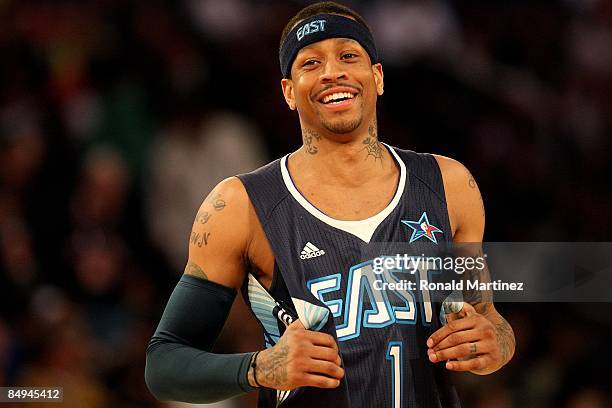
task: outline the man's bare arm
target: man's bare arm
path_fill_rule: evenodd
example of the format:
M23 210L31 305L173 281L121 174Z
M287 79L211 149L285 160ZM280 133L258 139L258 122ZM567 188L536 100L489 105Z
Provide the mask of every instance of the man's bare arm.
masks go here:
M253 353L217 354L210 352L226 320L238 289L245 276L243 254L245 250L249 231L244 225L248 207L248 197L240 181L236 179L227 179L218 185L203 203L194 221L193 229L189 237L189 258L183 275L172 292L158 326L148 345L145 375L145 381L151 392L157 399L164 401L172 400L194 403L208 403L228 398L252 390L246 376Z
M467 355L473 357L465 361L450 362L450 369L468 371L478 374L487 374L497 370L511 360L515 350L515 338L511 326L497 311L494 306L491 292L480 292L464 294L465 300L472 305L475 313L470 315L470 325L468 329L465 321L461 324L452 322L439 332L432 335L432 352L436 361ZM475 255L480 249L478 244L483 240L485 220L485 212L483 200L474 177L461 163L443 156L435 156L442 173L454 243L473 243L467 248ZM476 358L480 354L478 349L475 354L472 342L462 341L462 335L454 336L451 342L447 337L453 333L466 330L479 330L482 338L494 340L495 345L486 350L486 358ZM477 271L478 276L470 277L482 281L490 280L489 271L486 269ZM463 310L461 315L456 317L465 318L468 313ZM479 318L486 317L486 322ZM484 345L490 344L483 340Z
M249 200L245 188L238 178L233 177L225 180L218 184L204 200L195 217L189 239L189 257L184 273L199 278L209 280L216 283L239 290L246 276L246 249L252 233L250 228L249 207Z
M306 330L298 320L287 328L277 345L255 354L215 354L210 351L226 319L237 291L243 285L249 260L248 249L252 239L256 217L244 187L238 178L223 180L204 200L195 218L189 240L189 257L184 273L171 296L155 333L149 343L145 379L152 393L160 400L174 400L195 403L216 401L237 395L258 386L287 390L302 386L329 388L337 387L344 374L334 339L330 335Z

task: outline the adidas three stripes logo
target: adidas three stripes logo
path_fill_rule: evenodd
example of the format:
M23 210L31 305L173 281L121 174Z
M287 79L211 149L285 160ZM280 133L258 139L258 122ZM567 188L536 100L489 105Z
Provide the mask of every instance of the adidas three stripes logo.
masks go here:
M315 245L308 241L301 252L300 257L302 260L316 257L321 256L325 254L325 251L316 247Z

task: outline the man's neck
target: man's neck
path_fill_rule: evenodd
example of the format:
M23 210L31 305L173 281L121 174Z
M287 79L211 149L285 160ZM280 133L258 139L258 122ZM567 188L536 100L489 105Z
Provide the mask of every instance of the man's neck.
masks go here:
M330 137L326 137L312 129L306 127L302 128L303 146L292 154L289 160L289 168L308 176L326 177L326 182L332 184L341 184L347 186L360 185L394 171L395 164L388 150L379 142L376 121L372 121L366 132L361 132L347 141L337 141Z

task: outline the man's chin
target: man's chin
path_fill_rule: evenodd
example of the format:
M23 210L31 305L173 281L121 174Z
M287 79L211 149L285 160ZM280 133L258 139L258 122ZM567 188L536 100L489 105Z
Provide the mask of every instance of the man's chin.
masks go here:
M345 134L350 133L358 129L361 124L362 120L361 118L357 118L352 120L344 120L324 121L322 124L329 132L339 134Z

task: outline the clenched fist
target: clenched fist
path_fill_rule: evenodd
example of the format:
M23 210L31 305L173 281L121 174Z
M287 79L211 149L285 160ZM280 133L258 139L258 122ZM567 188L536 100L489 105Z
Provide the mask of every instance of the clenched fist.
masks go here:
M276 345L259 353L255 362L256 372L250 367L248 377L251 385L256 386L255 377L258 384L264 387L280 390L290 390L298 387L309 386L323 388L333 388L338 387L344 374L336 342L329 334L306 330L300 321L296 319L286 330Z

